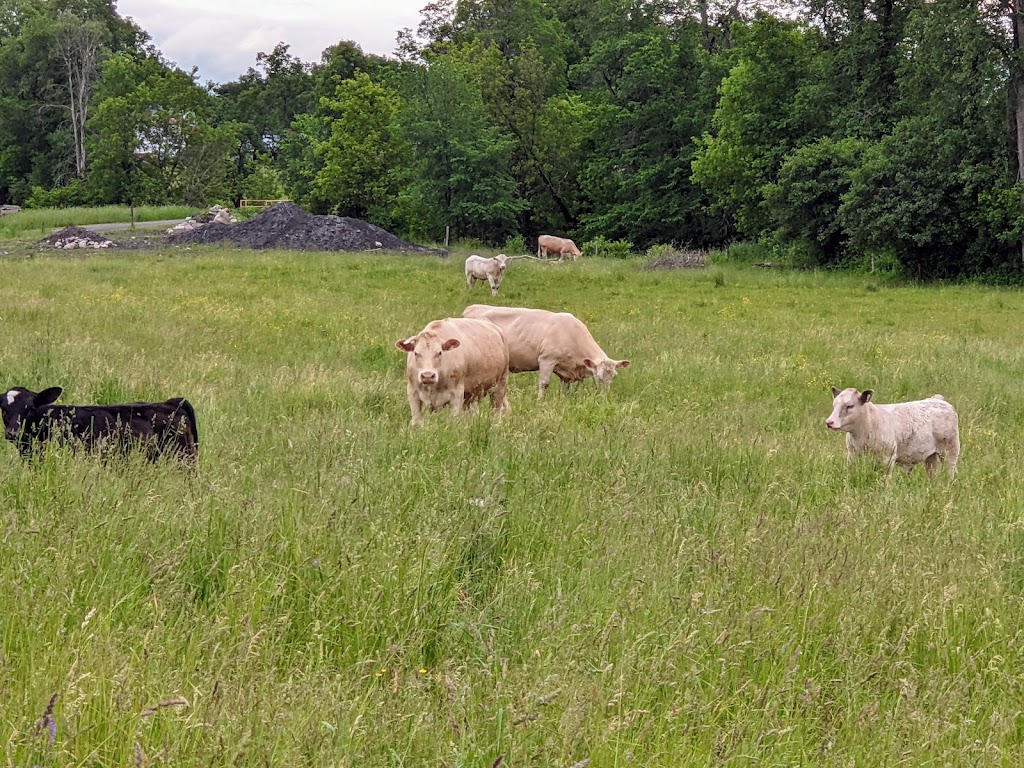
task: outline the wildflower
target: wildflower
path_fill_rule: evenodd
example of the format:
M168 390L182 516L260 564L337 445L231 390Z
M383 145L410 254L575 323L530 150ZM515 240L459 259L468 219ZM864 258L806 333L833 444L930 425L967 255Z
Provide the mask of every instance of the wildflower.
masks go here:
M420 674L423 675L427 674L427 670L424 668L420 668L419 671Z
M383 675L387 674L388 671L386 667L382 667L377 673L377 677L383 676Z

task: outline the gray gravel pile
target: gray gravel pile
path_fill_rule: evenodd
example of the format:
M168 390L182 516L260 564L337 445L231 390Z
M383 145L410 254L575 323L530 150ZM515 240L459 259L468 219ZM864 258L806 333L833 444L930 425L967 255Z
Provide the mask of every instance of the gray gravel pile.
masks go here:
M236 224L224 224L215 221L200 228L173 235L168 239L171 244L202 244L230 242L240 247L252 249L279 249L305 251L358 251L379 250L431 254L436 251L404 241L383 229L358 219L328 215L312 215L293 203L277 203L249 220Z

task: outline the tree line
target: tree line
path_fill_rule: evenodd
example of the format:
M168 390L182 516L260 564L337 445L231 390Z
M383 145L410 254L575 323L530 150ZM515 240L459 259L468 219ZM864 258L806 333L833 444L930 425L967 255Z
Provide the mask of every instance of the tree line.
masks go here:
M544 232L630 243L636 251L659 243L712 248L738 240L758 241L796 263L832 267L857 266L871 259L921 278L986 276L1014 279L1023 272L1024 16L1017 0L816 0L749 3L743 0L435 0L423 8L417 28L399 31L395 56L375 57L348 40L326 48L318 62L302 62L282 42L231 83L206 83L165 60L143 29L118 14L114 0L0 0L0 201L36 206L185 203L288 197L315 212L360 217L414 239L438 241L449 227L454 237L501 245Z

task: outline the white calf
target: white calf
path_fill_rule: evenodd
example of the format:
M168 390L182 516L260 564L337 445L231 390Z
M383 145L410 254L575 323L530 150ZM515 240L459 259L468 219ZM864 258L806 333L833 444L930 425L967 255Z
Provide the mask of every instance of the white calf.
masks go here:
M891 404L875 404L872 400L873 390L858 391L852 387L841 391L833 388L833 411L826 424L830 430L845 432L849 463L859 454L870 453L882 462L887 473L897 464L910 472L915 465L923 462L929 475L933 475L940 461L945 461L949 475L955 476L960 449L957 412L940 394L923 400Z

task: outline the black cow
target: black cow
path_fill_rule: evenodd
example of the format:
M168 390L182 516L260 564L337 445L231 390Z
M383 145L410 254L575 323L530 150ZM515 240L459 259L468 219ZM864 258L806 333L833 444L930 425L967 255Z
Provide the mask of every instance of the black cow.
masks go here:
M198 461L198 429L193 407L186 399L176 398L154 403L141 402L109 405L53 405L62 393L61 387L51 387L39 393L20 387L15 387L0 395L0 405L7 439L16 444L22 456L31 457L33 453L42 452L47 442L54 441L59 444L82 445L88 450L109 448L123 453L135 447L143 449L149 461L154 461L163 453L172 453L190 465L196 466Z

